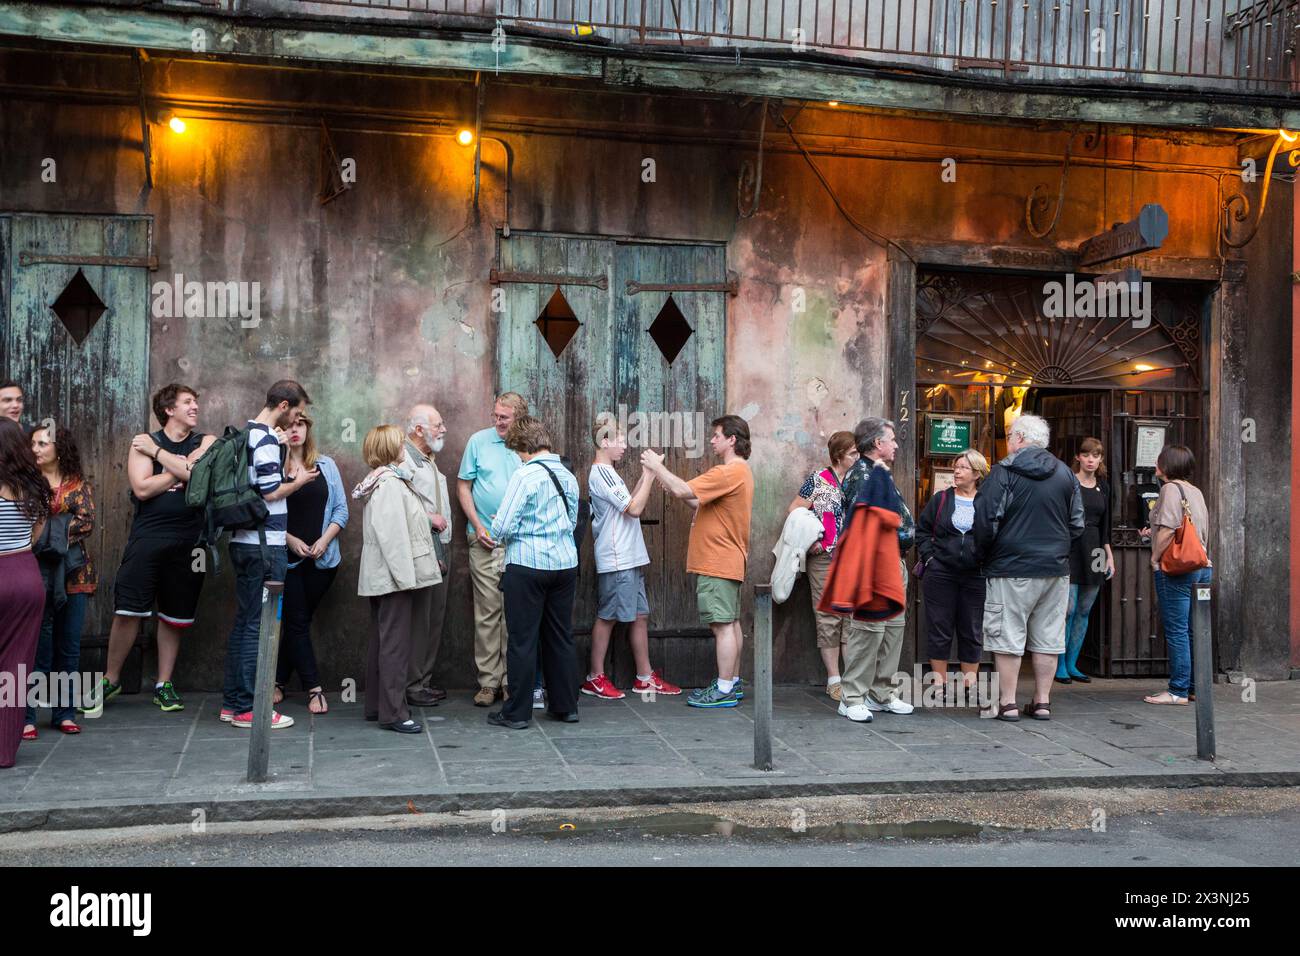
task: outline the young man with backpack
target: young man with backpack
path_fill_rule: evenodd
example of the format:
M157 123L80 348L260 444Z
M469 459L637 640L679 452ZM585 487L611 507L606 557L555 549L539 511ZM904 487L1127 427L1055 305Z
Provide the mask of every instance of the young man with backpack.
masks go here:
M604 673L604 662L615 623L629 623L629 640L636 669L635 694L681 695L681 688L664 681L650 665L648 649L648 601L643 570L650 562L639 520L655 483L652 471L645 469L632 492L614 468L627 451L627 437L618 431L617 419L607 412L597 417L592 430L596 449L587 484L593 517L597 579L597 618L593 626L589 674L580 689L583 694L613 701L626 697Z
M156 612L158 670L153 703L165 712L182 711L185 705L171 683L182 632L193 625L204 578L204 566L195 551L202 530L203 512L187 505L185 490L192 468L216 439L197 430L199 394L187 385L172 383L163 387L152 397L152 410L162 428L152 433L135 435L128 453L127 471L134 514L125 550L115 579L114 614L107 650L106 674L86 710L93 714L122 691L120 672L139 632L140 622Z
M251 729L263 587L263 581L283 581L287 570L287 497L317 477L318 469L300 471L290 477L283 474L281 446L287 439L285 432L305 413L310 401L303 387L293 380L280 380L269 388L263 410L240 432L226 433L209 461L209 473L196 478L190 497L207 497L209 526L235 527L227 549L236 580L236 615L228 642L220 719L240 728ZM270 727L276 730L292 726L294 719L273 711ZM246 477L235 473L246 463Z

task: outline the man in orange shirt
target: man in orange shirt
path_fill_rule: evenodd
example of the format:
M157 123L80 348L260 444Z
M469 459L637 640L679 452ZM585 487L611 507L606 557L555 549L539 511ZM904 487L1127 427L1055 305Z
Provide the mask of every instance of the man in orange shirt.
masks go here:
M754 487L753 476L747 462L751 448L748 423L738 416L726 415L712 421L713 435L709 444L722 463L688 482L666 470L663 457L648 449L642 455L642 466L654 474L670 494L697 510L688 541L687 572L697 575L697 599L701 620L711 627L715 640L719 676L707 687L695 691L686 702L693 707L736 707L742 695L739 672L743 638L740 622L740 588L745 575Z

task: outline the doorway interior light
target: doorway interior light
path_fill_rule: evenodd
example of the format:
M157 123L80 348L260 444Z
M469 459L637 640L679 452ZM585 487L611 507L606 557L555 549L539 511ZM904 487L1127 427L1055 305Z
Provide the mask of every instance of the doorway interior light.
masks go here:
M470 146L474 141L474 135L473 131L467 128L461 128L456 135L456 139L459 144L463 146Z
M1154 366L1144 363L1137 363L1134 367L1136 372L1148 372L1154 370Z
M828 106L832 107L838 107L839 103L839 101L828 101Z
M186 131L187 125L183 119L173 114L168 117L167 124L173 133L178 135L182 134Z

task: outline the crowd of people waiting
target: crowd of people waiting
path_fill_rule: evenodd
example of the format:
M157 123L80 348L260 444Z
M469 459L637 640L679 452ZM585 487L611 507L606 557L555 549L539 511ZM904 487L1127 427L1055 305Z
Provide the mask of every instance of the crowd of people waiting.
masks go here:
M1048 719L1052 681L1088 680L1077 664L1092 605L1114 568L1102 444L1091 437L1081 445L1073 472L1048 452L1048 425L1026 414L1009 431L1008 456L992 467L972 448L956 458L952 486L932 496L915 522L888 471L898 447L892 422L874 417L829 438L829 465L808 475L789 511L811 510L818 526L807 553L818 645L840 716L867 723L875 712L912 713L893 680L902 646L908 569L903 558L915 544L926 613L928 655L938 683L948 683L948 655L955 640L963 683L973 684L983 650L993 653L1000 686L996 717ZM743 699L741 585L746 575L754 485L748 424L733 414L714 419L710 446L719 463L689 481L673 473L655 450L643 450L639 480L630 489L616 470L629 446L613 415L592 422L594 452L585 501L570 465L520 395L507 391L494 402L492 425L469 437L456 478L456 497L466 517L474 611L475 706L490 707L489 724L525 729L537 709L558 720L576 723L579 694L609 700L625 697L603 669L615 624L626 623L636 672L633 693L681 695L650 663L645 568L650 562L639 520L655 484L693 510L685 570L695 576L699 614L714 636L718 676L686 699L695 708L733 708ZM452 521L448 481L436 465L447 429L436 407L418 403L404 425L378 424L361 442L368 473L348 494L337 463L317 450L306 390L295 381L273 383L260 410L244 427L248 481L261 498L256 521L232 532L227 549L235 585L235 615L227 643L220 720L251 728L263 583L284 582L274 704L282 701L295 674L315 716L330 710L312 644L312 618L335 582L351 500L365 505L357 594L369 599L373 623L366 665L364 717L398 733L421 733L410 709L438 705L448 694L432 682L447 605ZM76 673L87 603L99 580L87 543L96 525L95 499L72 434L49 421L23 429L24 392L18 383L4 382L0 395L0 673L43 676ZM96 714L122 692L122 670L144 618L157 618L157 675L152 702L166 713L186 707L172 680L183 633L195 623L214 529L184 493L195 468L218 439L199 430L199 393L186 385L168 384L152 398L158 430L133 437L126 462L134 517L113 584L114 611L104 676L80 709ZM1209 580L1209 565L1173 574L1160 559L1190 521L1204 547L1209 537L1204 498L1191 483L1191 451L1172 444L1161 452L1157 474L1166 482L1152 516L1152 561L1171 659L1170 688L1149 703L1186 704L1190 690L1190 597L1192 584ZM823 589L869 486L873 505L894 514L901 579L895 613L872 620L830 611ZM580 673L571 623L588 508L594 541L597 608L586 677ZM30 698L0 706L0 767L12 767L20 741L39 733ZM74 699L52 699L51 728L80 734ZM1017 678L1026 649L1033 659L1034 693L1028 705L1016 704ZM294 718L275 710L270 727L289 728Z

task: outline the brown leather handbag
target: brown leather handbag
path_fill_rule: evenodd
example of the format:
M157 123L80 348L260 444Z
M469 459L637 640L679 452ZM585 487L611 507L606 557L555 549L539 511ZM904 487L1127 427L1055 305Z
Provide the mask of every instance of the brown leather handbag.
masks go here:
M1190 506L1184 491L1178 482L1173 482L1178 489L1182 500L1183 517L1181 525L1175 530L1173 540L1161 555L1159 568L1168 575L1182 575L1209 566L1209 560L1191 516Z

